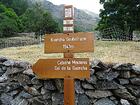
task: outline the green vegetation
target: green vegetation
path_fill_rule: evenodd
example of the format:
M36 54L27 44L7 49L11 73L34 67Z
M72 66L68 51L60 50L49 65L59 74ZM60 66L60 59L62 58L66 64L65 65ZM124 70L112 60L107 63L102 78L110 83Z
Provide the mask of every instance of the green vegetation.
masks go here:
M98 27L96 29L100 31L106 28L112 27L113 26L117 27L122 30L125 34L126 36L127 34L131 41L132 37L132 32L135 30L140 30L140 1L138 0L100 0L100 3L103 4L104 9L101 10L100 13L101 20L100 21L98 24Z
M19 31L20 23L19 25L20 21L18 17L15 12L11 9L10 8L6 8L1 2L0 4L0 37L4 37L3 36L7 37L13 35L14 33Z
M0 37L10 37L14 35L19 32L36 32L37 35L47 33L61 32L60 31L61 26L53 19L51 14L42 7L41 8L41 4L37 3L30 3L30 5L29 6L29 1L32 2L29 0L0 0Z

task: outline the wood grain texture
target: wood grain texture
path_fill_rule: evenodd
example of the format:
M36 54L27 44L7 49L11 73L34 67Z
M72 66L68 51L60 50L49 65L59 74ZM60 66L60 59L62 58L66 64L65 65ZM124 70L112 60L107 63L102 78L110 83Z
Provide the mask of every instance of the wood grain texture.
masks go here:
M94 50L94 37L93 33L87 32L82 32L78 33L71 33L65 34L61 33L57 34L50 34L45 36L45 49L44 47L45 53L65 53L70 52L74 53L87 52L93 52ZM74 39L71 41L69 40L68 42L68 39Z
M89 67L89 59L87 58L65 58L61 59L40 59L34 64L32 68L34 73L38 76L38 78L42 79L53 78L89 78L90 74ZM82 62L87 62L85 63L78 64L76 63L71 63L73 60L73 62L77 62L81 61ZM70 69L67 68L69 67ZM64 63L65 61L65 65Z

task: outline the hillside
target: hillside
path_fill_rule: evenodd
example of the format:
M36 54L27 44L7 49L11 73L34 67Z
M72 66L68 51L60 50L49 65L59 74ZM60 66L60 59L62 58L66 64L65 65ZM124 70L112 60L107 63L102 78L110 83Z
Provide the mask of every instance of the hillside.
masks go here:
M92 31L95 27L97 24L99 20L98 14L96 14L92 12L85 10L87 11L75 8L74 9L75 23L75 27L81 30L82 31ZM61 5L55 5L52 3L46 0L41 0L43 7L52 13L53 17L62 22L63 18L63 4Z

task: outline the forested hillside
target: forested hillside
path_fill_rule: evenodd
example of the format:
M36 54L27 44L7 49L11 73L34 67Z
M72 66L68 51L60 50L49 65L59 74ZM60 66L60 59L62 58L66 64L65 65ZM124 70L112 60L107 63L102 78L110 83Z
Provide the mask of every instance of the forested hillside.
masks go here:
M97 25L98 21L99 21L99 17L98 14L96 14L92 12L85 10L77 9L75 6L74 11L74 18L75 22L74 20L75 27L75 31L93 31ZM58 20L62 23L63 19L63 6L65 5L61 4L63 5L55 5L52 3L46 0L41 0L41 2L44 8L52 13L53 17L57 19Z
M63 22L63 5L55 5L52 3L46 0L0 0L0 37L10 37L14 35L16 35L16 33L25 32L35 32L38 36L38 34L51 33L62 32ZM93 31L97 24L99 20L98 15L94 13L87 11L82 10L75 8L75 31Z
M36 2L27 0L0 0L0 37L7 37L12 36L19 32L29 32L44 33L48 33L59 32L61 31L59 25L52 17L51 13L50 13L43 8L42 5Z

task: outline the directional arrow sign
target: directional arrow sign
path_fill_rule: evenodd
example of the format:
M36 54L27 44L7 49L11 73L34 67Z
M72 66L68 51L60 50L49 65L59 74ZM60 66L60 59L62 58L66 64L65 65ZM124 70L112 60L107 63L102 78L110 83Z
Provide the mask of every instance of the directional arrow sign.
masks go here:
M78 32L80 33L76 33L62 34L64 33L54 34L46 35L45 38L45 49L44 47L45 53L60 53L73 52L71 53L77 52L75 53L84 52L93 52L94 50L94 40L93 42L94 38L93 33L87 32Z
M64 78L68 77L75 78L89 78L90 75L89 70L89 59L87 58L66 58L62 59L40 59L34 64L32 70L33 68L33 72L41 79L54 78Z

